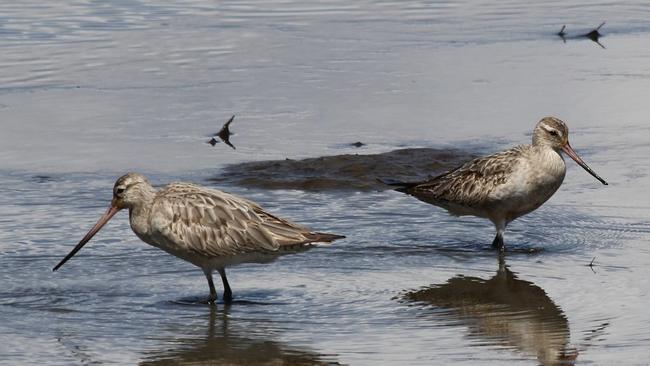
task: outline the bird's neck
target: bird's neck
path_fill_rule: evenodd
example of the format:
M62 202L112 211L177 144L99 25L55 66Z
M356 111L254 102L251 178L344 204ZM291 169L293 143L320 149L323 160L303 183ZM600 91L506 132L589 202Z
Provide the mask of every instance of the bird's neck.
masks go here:
M139 192L140 196L137 204L129 208L129 215L131 227L135 233L139 235L148 232L149 228L149 217L156 194L156 190L150 186L149 187L145 187Z
M540 156L537 161L545 167L545 171L551 176L559 178L560 180L564 178L566 167L563 156L560 151L548 145L543 145L535 147L536 153Z

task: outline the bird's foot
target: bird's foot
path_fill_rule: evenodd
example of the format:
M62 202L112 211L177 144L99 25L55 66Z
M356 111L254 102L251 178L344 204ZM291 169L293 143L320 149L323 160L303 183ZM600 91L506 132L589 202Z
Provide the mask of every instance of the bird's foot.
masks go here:
M215 304L217 300L217 296L210 295L205 301L206 304L213 305Z

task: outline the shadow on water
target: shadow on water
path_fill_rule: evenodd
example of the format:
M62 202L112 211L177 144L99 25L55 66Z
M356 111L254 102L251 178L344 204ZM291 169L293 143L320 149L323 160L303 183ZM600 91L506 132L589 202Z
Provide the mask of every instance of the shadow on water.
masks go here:
M169 300L168 303L173 305L190 306L196 306L201 307L210 306L207 299L207 295L205 296L199 296L187 297L176 300ZM269 306L284 305L281 303L269 302L252 300L240 299L233 299L228 306L233 305L244 306L248 305L257 306ZM226 306L222 298L221 298L216 301L216 305L222 306Z
M405 293L404 298L408 301L424 304L448 311L436 315L444 319L458 320L468 326L471 336L481 340L480 345L490 344L512 348L525 354L535 356L541 365L565 365L574 363L579 352L569 344L570 332L568 321L562 310L551 300L543 289L528 281L518 279L505 263L504 255L499 258L499 269L493 277L487 280L481 278L458 275L439 285L434 285Z
M397 180L419 180L438 174L455 167L477 155L457 149L408 148L377 154L362 155L358 154L346 154L296 160L292 159L250 162L229 165L216 177L209 180L213 182L233 184L246 187L269 189L297 189L310 191L319 190L385 190L387 186L377 181L378 178L389 178Z
M215 306L210 306L206 326L194 327L198 334L179 335L177 331L172 331L169 342L159 351L151 351L146 353L140 365L145 366L184 365L321 365L340 365L335 361L331 360L332 355L322 355L303 348L292 348L269 338L269 334L261 334L253 329L246 327L247 333L254 334L250 336L243 335L233 324L236 320L229 319L229 306L220 310Z

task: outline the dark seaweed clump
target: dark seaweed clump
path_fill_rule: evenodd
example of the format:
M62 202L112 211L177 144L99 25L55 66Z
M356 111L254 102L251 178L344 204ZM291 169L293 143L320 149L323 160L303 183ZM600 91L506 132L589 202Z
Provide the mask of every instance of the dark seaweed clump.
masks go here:
M390 188L376 179L391 181L416 181L440 174L476 156L470 153L456 149L410 148L396 150L379 154L362 155L358 154L347 154L297 160L293 159L250 162L229 165L224 168L220 175L210 180L216 183L237 185L247 187L270 189L295 189L312 191L319 190L381 190Z

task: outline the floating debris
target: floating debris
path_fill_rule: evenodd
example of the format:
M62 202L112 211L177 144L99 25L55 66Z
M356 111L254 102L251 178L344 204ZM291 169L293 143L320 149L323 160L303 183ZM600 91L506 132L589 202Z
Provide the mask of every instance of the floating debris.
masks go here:
M352 143L349 145L357 148L359 148L366 145L366 144L359 141Z
M31 177L31 179L33 182L40 183L48 183L52 182L56 180L57 179L53 177L48 175L42 175L38 174L40 175L35 175Z
M565 39L566 33L564 32L566 28L566 25L563 25L561 29L557 34L559 36L563 39L564 43L566 43L566 37Z
M588 38L599 45L600 46L605 50L605 46L600 43L599 40L603 35L599 32L600 28L606 24L603 21L600 25L591 31L581 36Z
M572 39L583 38L587 38L598 44L598 45L604 49L607 48L598 40L604 35L599 32L600 28L604 26L606 22L602 22L600 25L589 32L568 38ZM562 39L564 43L566 43L567 37L566 29L566 25L563 25L561 29L557 34Z
M219 132L213 135L214 137L213 136L207 143L213 146L214 146L219 142L215 137L219 137L226 144L234 149L236 149L234 145L232 145L229 139L232 134L230 131L229 127L232 122L233 122L235 115L233 115L223 126Z

